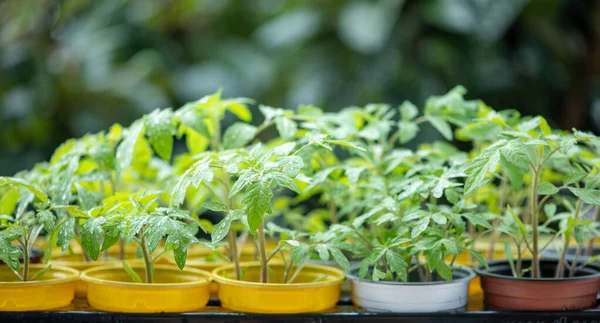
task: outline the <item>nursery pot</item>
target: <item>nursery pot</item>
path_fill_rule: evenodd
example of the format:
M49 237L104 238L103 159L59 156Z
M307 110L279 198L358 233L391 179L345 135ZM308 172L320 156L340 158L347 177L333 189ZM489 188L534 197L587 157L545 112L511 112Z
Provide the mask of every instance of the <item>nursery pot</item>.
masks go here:
M283 263L274 263L269 265L270 275L270 282L266 284L260 283L260 262L251 262L241 264L244 275L243 280L235 280L234 264L226 265L213 270L213 276L219 287L218 295L223 307L232 310L241 312L271 314L287 314L317 312L329 309L335 306L339 299L340 293L340 286L345 277L341 270L326 266L311 264L306 264L292 284L285 284L281 282L285 267ZM294 267L291 272L295 271Z
M370 311L400 312L404 313L419 312L435 312L465 310L467 305L469 283L477 276L469 267L461 267L453 271L453 281L419 282L417 272L409 273L408 282L388 282L384 281L360 280L358 276L359 268L355 267L348 272L347 277L352 282L352 298L354 303Z
M140 283L135 283L121 266L105 266L88 269L81 274L81 279L87 283L87 296L89 304L96 309L110 312L139 313L183 312L196 310L205 307L209 298L209 284L212 279L210 273L201 270L193 269L181 270L175 266L165 265L154 265L154 283L150 284ZM145 281L144 265L132 265L133 270Z
M491 309L526 311L555 311L584 309L592 307L596 304L597 293L600 289L600 267L593 265L586 266L575 273L574 277L568 278L569 272L565 267L565 278L553 279L558 264L558 260L544 259L539 261L542 278L537 279L527 278L516 278L512 276L509 263L505 260L493 261L489 263L489 270L482 266L475 267L475 271L480 275L482 287L484 291L484 300L487 307ZM522 268L527 268L531 266L531 259L523 260Z
M23 282L14 274L8 266L0 266L0 311L12 311L16 312L27 311L36 311L47 310L69 306L74 298L75 281L79 275L79 271L71 268L59 266L54 266L43 276L33 281ZM45 268L47 265L33 264L30 267L30 276L32 277L39 271Z

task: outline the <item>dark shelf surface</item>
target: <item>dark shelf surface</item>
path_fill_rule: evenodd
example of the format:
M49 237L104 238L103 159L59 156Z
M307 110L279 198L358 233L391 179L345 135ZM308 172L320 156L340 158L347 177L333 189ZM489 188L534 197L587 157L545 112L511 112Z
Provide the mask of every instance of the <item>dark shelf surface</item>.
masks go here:
M399 313L369 312L352 305L349 297L344 297L335 308L321 313L282 315L249 314L232 312L220 307L218 300L211 300L208 307L197 312L170 314L132 314L110 313L96 311L88 305L86 300L77 300L70 307L53 311L41 312L0 312L0 322L204 322L284 322L288 323L305 322L476 322L539 323L543 322L548 323L600 323L600 308L582 311L562 312L497 312L474 308L481 304L475 299L470 299L469 310L450 313Z

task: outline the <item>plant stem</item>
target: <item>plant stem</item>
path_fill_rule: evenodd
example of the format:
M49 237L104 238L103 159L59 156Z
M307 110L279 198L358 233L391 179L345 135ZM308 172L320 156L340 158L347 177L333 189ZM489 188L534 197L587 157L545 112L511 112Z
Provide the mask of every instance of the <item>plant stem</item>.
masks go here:
M533 175L533 180L531 188L531 194L530 198L532 229L533 240L532 261L532 278L536 279L540 277L539 266L538 239L538 227L537 204L537 190L539 178L539 173L540 169L538 168L534 169Z
M260 261L261 265L261 270L260 283L268 283L268 264L266 252L266 241L264 231L264 223L261 223L258 228L257 236L257 240L259 252Z
M329 201L329 210L331 218L331 223L333 224L337 224L338 222L337 213L337 209L336 204L333 198L330 198Z
M123 239L120 239L119 242L119 260L124 260L125 258L125 251L126 247L125 242Z
M574 273L575 274L578 261L581 252L581 248L579 244L578 243L575 255L570 267L570 270L569 277L574 277Z
M570 239L565 239L558 266L556 272L556 278L562 278L564 273L564 268L565 264L566 256L568 250ZM579 214L583 203L583 200L579 199L577 203L574 218L576 222L579 218Z
M27 242L26 240L25 243L22 244L23 248L24 256L24 265L23 270L22 281L28 281L29 275L30 256L29 249Z
M234 231L230 230L228 234L229 254L229 256L232 262L234 262L235 271L236 275L236 279L239 280L241 279L241 272L239 260L239 255L238 255L236 238L235 233Z
M140 233L141 238L140 243L142 249L142 253L144 258L145 268L145 281L148 285L149 284L153 283L153 265L151 256L148 249L147 242L142 230Z
M589 257L591 257L593 254L594 243L594 239L591 239L588 244L585 255ZM600 221L600 207L596 207L596 211L594 219L594 223L595 221L596 223Z

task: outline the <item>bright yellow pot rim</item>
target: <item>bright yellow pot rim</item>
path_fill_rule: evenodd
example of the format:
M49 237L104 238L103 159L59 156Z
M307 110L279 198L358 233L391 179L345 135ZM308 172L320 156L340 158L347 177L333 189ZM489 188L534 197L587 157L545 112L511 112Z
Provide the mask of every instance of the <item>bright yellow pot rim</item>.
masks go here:
M225 277L223 273L235 268L235 264L228 264L217 268L212 272L213 278L218 283L226 284L243 287L252 287L276 289L302 289L314 287L322 287L341 284L345 278L343 271L333 267L315 264L305 264L303 269L317 269L332 276L330 280L308 283L294 283L290 284L274 283L266 283L242 281ZM261 263L256 261L254 262L244 262L240 263L240 268L249 267L260 267ZM275 266L284 266L284 262L275 262L269 265L270 267Z
M8 282L0 281L0 287L9 287L32 286L39 286L59 284L67 283L75 280L79 278L80 273L79 271L69 267L52 265L50 272L61 272L67 275L65 277L59 278L46 280L42 280L28 281L24 282L22 281L18 281ZM31 264L29 269L42 269L47 266L43 264Z
M177 272L186 272L201 276L204 280L193 281L180 283L161 283L143 284L132 282L123 282L106 280L93 277L92 276L95 272L112 271L116 269L123 270L122 265L109 265L107 266L96 267L85 270L81 274L81 279L86 282L106 285L110 286L127 288L160 289L177 289L199 287L199 286L208 285L213 279L210 273L198 269L190 268L186 268L182 270L175 266L169 265L154 265L155 272L157 270ZM134 269L143 269L145 265L141 264L130 265Z

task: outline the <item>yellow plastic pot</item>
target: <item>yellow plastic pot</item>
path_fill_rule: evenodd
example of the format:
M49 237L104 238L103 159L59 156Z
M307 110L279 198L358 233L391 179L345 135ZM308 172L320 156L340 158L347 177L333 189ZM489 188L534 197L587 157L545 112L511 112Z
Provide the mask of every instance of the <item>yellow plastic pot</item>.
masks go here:
M269 265L271 283L265 284L259 283L260 267L259 262L241 263L244 273L244 280L235 280L234 265L230 264L218 268L213 271L213 277L220 287L218 293L222 307L239 312L273 314L286 314L316 312L326 310L335 306L339 299L340 293L340 286L344 279L344 275L341 270L326 266L311 264L307 264L292 284L285 284L281 283L285 266L281 263L276 263Z
M8 266L2 265L0 268L0 311L12 311L16 312L29 311L38 311L54 309L69 306L74 298L75 286L75 281L79 275L79 271L71 268L59 266L54 266L45 275L34 281L22 282L11 270ZM30 274L32 277L39 271L46 267L46 265L36 264L30 266Z
M211 274L205 271L194 269L181 270L175 266L165 265L156 265L154 269L154 283L150 284L140 283L134 283L131 278L121 266L107 266L88 269L81 274L81 279L87 283L87 295L88 303L97 310L126 313L160 313L165 312L172 313L193 311L205 307L209 299L209 285L212 279ZM132 265L133 270L144 280L144 265Z

